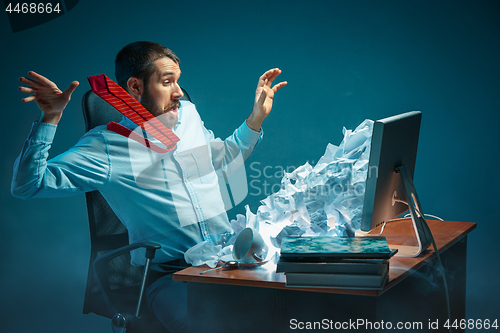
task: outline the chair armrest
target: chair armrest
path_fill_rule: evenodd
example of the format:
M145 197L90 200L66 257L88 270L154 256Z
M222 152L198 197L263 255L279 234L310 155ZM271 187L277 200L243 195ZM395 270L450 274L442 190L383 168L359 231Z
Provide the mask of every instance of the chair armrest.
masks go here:
M160 244L149 242L142 242L140 243L130 244L112 251L95 259L93 264L95 271L101 265L110 260L131 251L141 248L146 248L146 259L153 259L155 255L155 251L161 248Z
M142 248L146 248L146 263L142 282L140 295L138 295L139 300L138 304L137 313L138 313L149 272L150 264L151 260L154 258L156 250L162 248L159 244L148 242L142 242L127 245L123 247L114 250L95 259L93 265L96 278L102 292L105 303L111 315L118 312L113 300L109 283L106 278L108 274L107 264L112 259L137 249Z

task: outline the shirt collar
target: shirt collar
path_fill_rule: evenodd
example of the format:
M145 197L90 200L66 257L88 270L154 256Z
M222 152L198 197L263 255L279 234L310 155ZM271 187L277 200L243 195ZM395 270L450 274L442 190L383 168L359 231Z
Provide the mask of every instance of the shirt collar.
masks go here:
M177 129L180 124L181 124L183 112L183 108L185 101L182 101L181 99L180 103L178 117L178 121L174 128L175 129Z

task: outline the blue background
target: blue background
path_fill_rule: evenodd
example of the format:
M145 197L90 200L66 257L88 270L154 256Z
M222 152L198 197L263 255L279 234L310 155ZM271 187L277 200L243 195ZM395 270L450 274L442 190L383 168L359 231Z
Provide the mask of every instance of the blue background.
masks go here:
M2 129L0 255L0 320L3 332L72 332L109 331L109 321L94 315L81 315L90 249L86 209L84 196L60 199L41 199L26 201L13 198L10 193L12 166L39 111L35 104L22 104L17 79L31 69L47 76L64 89L74 80L81 82L62 118L51 152L51 157L71 147L85 131L79 102L88 85L85 77L103 73L114 78L114 57L121 47L135 40L152 40L168 46L181 58L181 84L190 94L207 126L222 138L228 135L250 114L258 77L268 68L279 67L283 70L282 78L290 83L276 95L273 111L264 124L265 138L249 161L260 170L269 165L274 170L317 162L328 142L339 144L342 138L342 126L353 129L366 118L377 119L411 110L423 111L415 182L423 210L449 220L478 222L477 229L469 236L467 279L467 318L499 318L498 208L499 168L498 140L500 16L499 1L197 1L89 1L81 0L71 11L48 23L13 34L5 13L0 14L1 61ZM264 195L252 188L245 202L255 211ZM240 204L228 214L245 213ZM267 182L275 185L280 179L271 175ZM256 178L257 171L247 169L249 178Z

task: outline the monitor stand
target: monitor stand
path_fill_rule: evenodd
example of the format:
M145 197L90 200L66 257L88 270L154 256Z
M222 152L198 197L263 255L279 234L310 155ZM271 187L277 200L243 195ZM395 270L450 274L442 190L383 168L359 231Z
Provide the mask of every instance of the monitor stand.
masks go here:
M424 217L412 179L411 175L406 165L395 168L395 172L399 174L402 180L403 186L406 196L416 236L418 242L418 246L411 246L390 244L391 248L399 249L395 256L412 257L418 257L423 251L429 247L432 242L432 234Z

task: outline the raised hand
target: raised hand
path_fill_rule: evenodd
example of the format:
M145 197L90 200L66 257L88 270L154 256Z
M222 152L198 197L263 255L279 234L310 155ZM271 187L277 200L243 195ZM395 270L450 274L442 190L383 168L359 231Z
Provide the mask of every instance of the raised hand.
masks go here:
M31 70L28 74L31 78L22 77L18 80L29 87L19 87L19 91L33 95L23 98L22 102L27 103L36 101L42 113L41 121L46 123L57 124L61 117L64 109L69 101L74 90L80 84L76 81L73 81L67 89L63 93L57 86L57 85L45 77L32 71Z
M275 68L265 72L259 79L255 95L255 103L251 114L247 120L247 124L252 130L259 131L263 121L269 114L272 108L274 95L278 90L287 85L286 81L281 82L273 86L272 85L273 80L281 73L281 69Z

